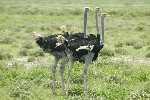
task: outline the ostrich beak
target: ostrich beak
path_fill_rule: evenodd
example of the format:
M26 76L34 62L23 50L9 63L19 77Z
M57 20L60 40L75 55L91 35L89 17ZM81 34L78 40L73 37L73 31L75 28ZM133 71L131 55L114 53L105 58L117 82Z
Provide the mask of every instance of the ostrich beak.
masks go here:
M66 25L62 25L60 28L61 32L65 33L66 31L67 33L67 26Z
M111 16L107 14L107 13L102 13L102 14L104 17Z
M32 36L35 40L43 36L39 33L35 32L34 33L33 31Z

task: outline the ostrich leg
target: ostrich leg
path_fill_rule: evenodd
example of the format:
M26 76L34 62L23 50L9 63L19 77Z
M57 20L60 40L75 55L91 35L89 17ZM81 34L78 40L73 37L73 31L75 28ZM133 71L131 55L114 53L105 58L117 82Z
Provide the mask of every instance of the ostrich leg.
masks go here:
M59 60L56 58L55 57L55 62L51 69L52 71L52 93L55 94L56 94L55 88L56 86L55 87L56 82L55 84L56 80L56 75L55 77L56 72L56 68Z
M88 93L87 87L87 83L88 77L87 78L88 72L88 68L90 63L91 63L94 56L94 55L95 54L90 52L89 54L85 56L85 63L83 71L84 85L84 90L83 88L85 97Z
M67 58L64 58L62 61L62 62L60 66L60 70L61 82L62 90L62 94L65 95L65 89L64 78L64 74L65 66L67 62Z
M72 56L70 55L68 56L69 60L69 61L68 65L69 63L68 68L68 76L67 80L66 93L68 96L68 91L70 87L70 81L71 71L73 63Z

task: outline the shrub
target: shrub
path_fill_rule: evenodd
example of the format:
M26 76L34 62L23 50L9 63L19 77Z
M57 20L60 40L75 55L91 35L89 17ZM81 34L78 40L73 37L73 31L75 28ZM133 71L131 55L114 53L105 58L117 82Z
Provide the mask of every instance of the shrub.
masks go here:
M83 83L83 79L81 75L80 74L80 73L76 74L73 74L71 77L71 81L76 84L80 84L78 83L82 84ZM76 73L77 73L77 72L76 71Z
M23 46L23 48L30 49L34 48L33 47L32 42L31 44L28 40L28 42L25 42Z
M106 77L105 81L106 79L106 82L110 83L114 83L119 84L121 83L121 78L117 76L113 75L112 76Z
M33 62L35 59L35 57L31 56L28 58L28 62Z
M104 48L101 52L102 56L114 56L115 55L114 50L106 48Z
M149 75L149 74L144 71L140 71L142 72L138 72L135 77L137 79L141 82L144 82L150 80Z
M118 12L114 10L110 10L106 12L110 15L116 15Z
M105 83L103 83L107 85L102 86L100 91L99 89L96 94L98 96L104 98L101 100L124 100L124 99L128 93L127 91L128 91L126 88L121 86L117 84L113 84L112 82L112 84L108 83L109 84ZM100 100L99 98L98 100Z
M136 44L137 40L128 40L127 42L126 40L126 45L129 46L134 46L132 45Z
M32 24L31 26L28 26L25 31L26 33L30 33L34 31Z
M138 26L134 29L137 31L143 31L144 30L144 26Z
M126 45L129 46L133 46L133 48L138 49L142 48L144 45L143 41L139 40L128 40L130 41L126 41Z
M72 68L72 72L70 78L71 76L71 82L75 83L76 84L82 84L83 82L83 78L81 74L82 72L82 66L81 68L82 64L80 63L76 63L74 67Z
M148 48L147 46L147 51L149 51L150 49L150 45Z
M13 57L14 56L9 53L9 52L2 50L0 50L0 60L9 59Z
M29 53L29 55L36 57L40 56L44 56L44 52L40 49L36 49L38 50L31 50Z
M123 47L124 43L122 42L117 42L119 43L115 44L115 47Z
M16 98L20 98L22 100L26 100L28 97L29 99L29 97L31 94L30 90L32 85L30 81L22 80L18 80L14 82L10 88L9 95L12 97Z
M139 37L142 39L144 39L148 37L148 35L146 34L141 34Z
M131 99L129 100L148 100L148 98L150 98L149 94L144 91L145 90L141 90L139 91L138 91L134 93L131 94L129 98Z
M5 36L5 37L1 37L0 39L0 43L6 44L10 44L14 42L16 40L14 39L10 36L11 37Z
M81 15L82 14L82 10L78 9L73 9L75 10L70 11L72 15Z
M75 85L71 87L72 88L68 90L68 95L75 96L79 95L83 95L83 88L79 85Z
M139 49L143 47L144 44L140 42L138 42L133 45L133 46L135 49Z
M27 56L28 54L28 50L24 48L20 50L19 53L21 56Z
M125 55L129 54L127 50L123 48L116 48L115 51L117 54Z
M145 57L150 58L150 52L148 52L145 56Z
M135 91L131 92L130 96L128 98L131 100L148 100L150 97L150 83L149 82L145 84L142 85L144 86L139 87L141 88Z

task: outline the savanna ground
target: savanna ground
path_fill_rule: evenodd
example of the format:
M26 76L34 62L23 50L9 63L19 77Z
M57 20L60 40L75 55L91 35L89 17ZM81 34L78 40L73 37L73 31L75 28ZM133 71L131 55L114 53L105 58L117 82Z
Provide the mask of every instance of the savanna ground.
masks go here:
M50 89L51 74L50 67L53 61L53 57L47 54L44 54L40 48L36 44L32 37L31 33L34 31L38 32L42 32L46 35L61 33L60 27L64 24L67 28L67 31L72 32L82 32L83 28L83 6L85 5L84 0L37 0L0 0L0 100L74 100L83 99L82 80L82 64L78 63L78 62L74 64L72 71L71 80L72 84L69 90L69 96L61 96L61 90L59 72L57 75L57 96L53 96ZM97 61L92 64L89 69L89 98L96 100L150 100L150 30L150 1L148 0L88 0L87 5L91 7L91 14L89 18L89 24L88 31L94 34L95 32L94 7L98 6L104 9L102 10L109 15L106 18L105 46L100 55ZM65 73L67 76L67 71Z

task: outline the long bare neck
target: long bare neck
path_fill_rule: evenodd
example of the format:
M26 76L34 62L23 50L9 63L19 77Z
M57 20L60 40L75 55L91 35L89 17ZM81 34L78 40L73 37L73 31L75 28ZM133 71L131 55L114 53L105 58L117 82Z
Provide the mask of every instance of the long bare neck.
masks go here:
M101 33L100 29L101 31L100 21L101 21L100 17L101 15L100 8L97 7L96 10L95 14L96 24L97 36L99 42L101 38L101 36L100 31Z
M104 26L104 20L105 16L106 15L102 14L101 19L101 31L102 35L101 39L103 44L104 44L104 29L105 31Z
M87 32L87 20L89 9L88 7L85 7L84 14L84 38L86 38Z
M101 45L105 44L104 43L104 19L105 15L103 13L102 15L99 7L97 8L96 9L96 22L97 36L100 46Z

